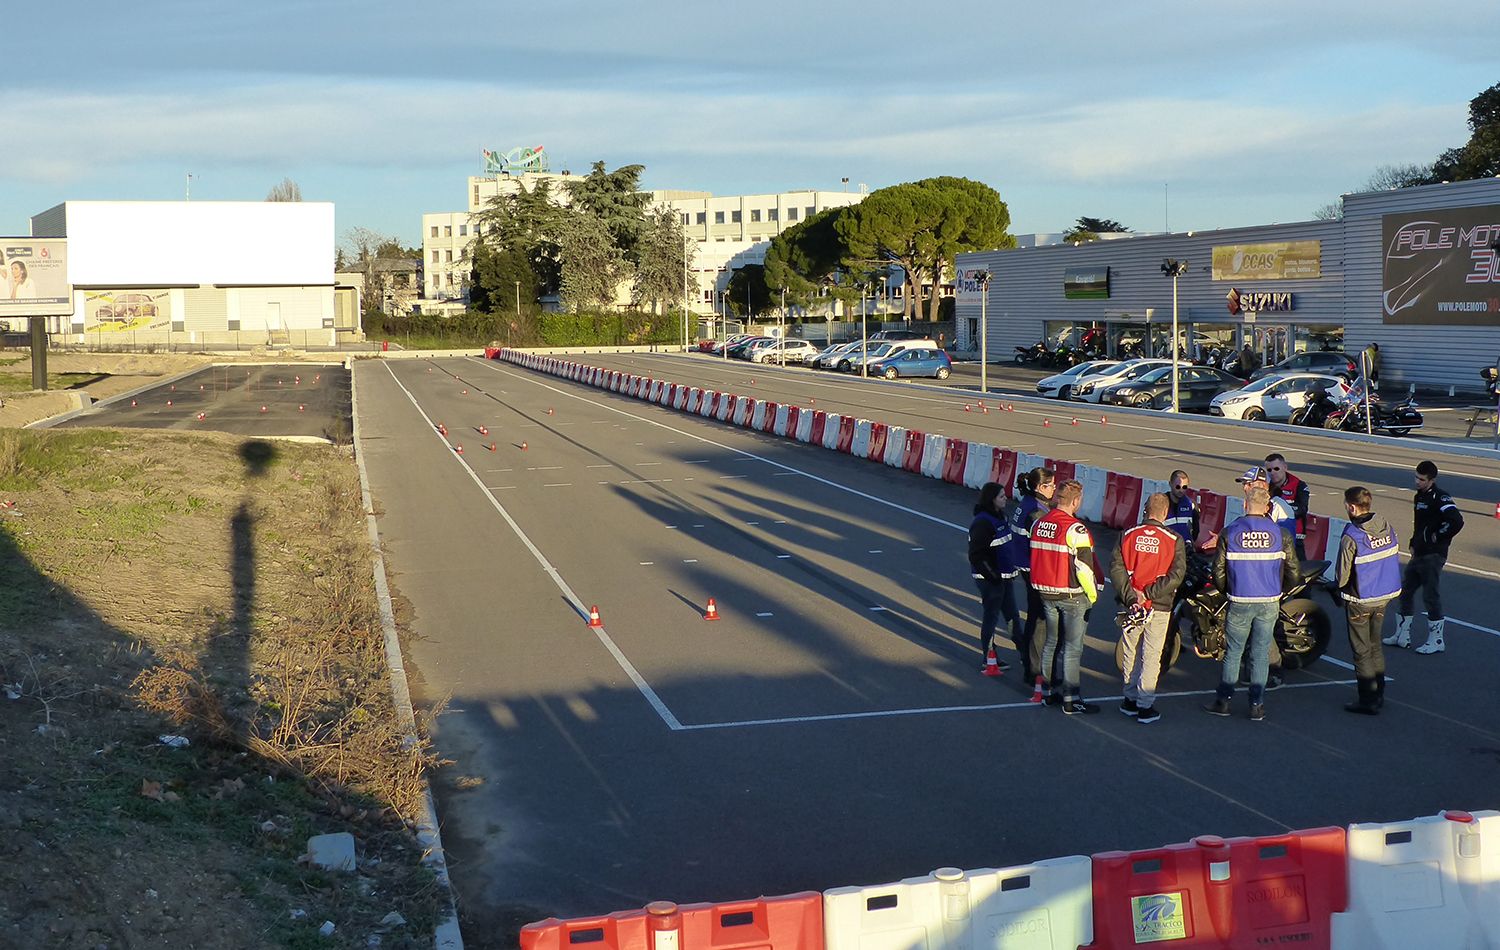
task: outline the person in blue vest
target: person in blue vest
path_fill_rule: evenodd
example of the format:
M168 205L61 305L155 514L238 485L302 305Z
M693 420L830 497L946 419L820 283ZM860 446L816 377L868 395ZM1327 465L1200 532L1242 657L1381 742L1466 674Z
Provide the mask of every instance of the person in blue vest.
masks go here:
M969 531L968 556L972 575L981 599L982 609L980 644L983 661L981 672L988 676L998 676L1010 667L995 656L993 640L998 621L1003 616L1009 625L1012 638L1020 648L1022 632L1012 581L1019 573L1015 563L1015 537L1002 512L1004 501L1003 487L999 483L990 482L982 486Z
M1296 537L1297 527L1296 514L1291 504L1277 495L1270 483L1270 475L1265 467L1256 464L1236 479L1241 486L1246 498L1257 487L1267 490L1270 500L1269 517L1291 537L1300 562L1301 550ZM1278 646L1273 638L1269 646L1269 670L1267 688L1272 691L1283 686L1282 658Z
M1042 641L1037 632L1042 622L1043 603L1031 583L1030 560L1031 529L1035 522L1049 511L1056 484L1054 471L1044 467L1038 467L1018 475L1016 495L1009 508L1007 518L1016 540L1014 562L1026 586L1027 615L1020 639L1015 642L1023 664L1023 683L1029 684L1034 682Z
M1198 502L1189 495L1190 481L1188 474L1183 470L1175 470L1170 474L1168 499L1169 505L1165 525L1180 535L1186 544L1190 546L1194 544L1198 536L1201 520L1201 510Z
M1246 492L1245 515L1225 528L1220 536L1213 565L1214 584L1224 591L1229 601L1226 623L1226 651L1215 699L1203 709L1216 716L1228 717L1242 660L1248 644L1250 671L1249 684L1250 720L1259 722L1265 719L1264 697L1269 669L1269 653L1284 591L1300 583L1300 562L1296 555L1293 536L1284 531L1269 515L1271 496L1266 488L1257 484Z
M1383 704L1385 665L1380 635L1389 602L1400 594L1402 583L1399 538L1387 520L1372 510L1372 495L1366 487L1356 486L1345 489L1344 500L1349 520L1340 542L1336 572L1336 589L1345 606L1347 629L1355 664L1358 700L1343 707L1349 712L1377 716Z

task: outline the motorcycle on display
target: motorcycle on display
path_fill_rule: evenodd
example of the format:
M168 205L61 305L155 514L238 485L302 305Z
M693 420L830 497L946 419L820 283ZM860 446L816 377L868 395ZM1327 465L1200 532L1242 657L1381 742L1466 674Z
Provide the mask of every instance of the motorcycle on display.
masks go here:
M1050 355L1044 343L1040 342L1029 347L1015 346L1014 362L1018 365L1036 364L1045 365L1044 359Z
M1405 436L1415 429L1422 427L1424 420L1417 408L1414 394L1409 395L1403 400L1393 406L1387 406L1372 396L1367 400L1365 385L1363 380L1351 388L1344 399L1343 404L1328 414L1323 423L1324 429L1355 432L1366 431L1366 410L1370 413L1370 429L1384 431L1393 436Z
M1229 602L1226 594L1213 583L1211 558L1200 551L1189 549L1186 576L1178 590L1161 659L1161 675L1165 675L1175 664L1185 645L1202 659L1221 664L1227 650L1226 624ZM1292 670L1307 667L1323 655L1329 644L1332 626L1328 613L1317 603L1303 594L1322 576L1330 561L1301 562L1301 582L1281 596L1279 616L1273 634L1281 655L1281 669ZM1123 643L1116 645L1116 663L1123 669Z
M1288 419L1288 425L1323 428L1331 415L1342 410L1341 401L1337 400L1326 389L1317 391L1305 404L1292 410Z

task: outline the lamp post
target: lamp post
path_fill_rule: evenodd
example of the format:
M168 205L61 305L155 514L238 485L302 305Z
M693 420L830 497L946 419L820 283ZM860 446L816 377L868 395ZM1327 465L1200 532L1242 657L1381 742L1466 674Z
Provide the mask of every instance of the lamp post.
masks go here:
M981 288L980 350L981 384L981 392L987 395L987 308L988 288L991 276L988 271L981 270L974 275Z
M1179 388L1179 346L1178 341L1179 329L1178 290L1178 278L1187 272L1189 264L1186 260L1164 259L1161 268L1163 274L1172 278L1173 288L1172 332L1170 345L1172 362L1171 411L1175 413L1180 411Z
M520 280L515 280L516 308L516 313L518 324L519 325L521 314L520 287Z
M688 238L684 233L683 256L683 313L682 317L683 339L683 353L688 352L688 309L689 305L688 286Z
M781 291L782 298L781 302L780 325L781 331L778 346L779 363L784 367L785 365L787 330L787 317L786 302L787 288L783 287Z
M868 378L868 341L867 322L865 302L865 286L860 284L861 296L861 376Z

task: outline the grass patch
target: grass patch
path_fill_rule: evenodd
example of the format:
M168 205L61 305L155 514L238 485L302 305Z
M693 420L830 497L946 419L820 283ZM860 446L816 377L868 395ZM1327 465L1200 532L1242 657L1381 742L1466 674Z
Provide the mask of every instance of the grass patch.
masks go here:
M83 388L107 378L106 375L90 373L48 373L47 378L49 390L67 390ZM7 373L0 373L0 394L15 394L33 391L32 380L29 372L25 374Z

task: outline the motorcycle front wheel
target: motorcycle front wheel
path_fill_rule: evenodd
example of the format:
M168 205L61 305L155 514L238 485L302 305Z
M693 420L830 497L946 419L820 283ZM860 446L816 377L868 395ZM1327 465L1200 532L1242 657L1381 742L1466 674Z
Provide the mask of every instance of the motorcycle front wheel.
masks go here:
M1282 604L1274 635L1282 655L1282 667L1287 670L1300 669L1311 665L1325 653L1331 637L1331 619L1319 604L1309 598L1294 598Z

